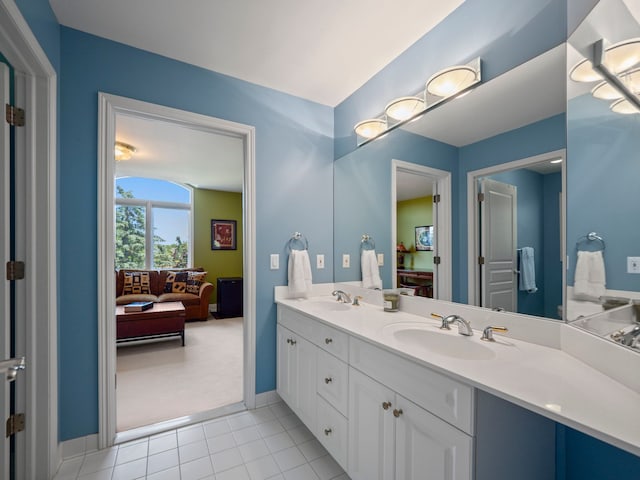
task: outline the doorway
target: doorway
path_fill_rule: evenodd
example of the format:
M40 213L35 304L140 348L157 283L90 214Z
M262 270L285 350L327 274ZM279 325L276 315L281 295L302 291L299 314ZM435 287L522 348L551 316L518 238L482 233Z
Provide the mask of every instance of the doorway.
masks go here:
M120 434L117 430L116 360L115 301L116 293L113 279L114 251L114 181L116 170L113 147L117 139L118 118L133 118L156 122L161 122L202 134L211 134L232 139L241 145L240 161L242 170L241 181L241 214L238 222L241 239L237 241L244 246L241 273L243 278L242 357L242 390L241 401L235 404L182 417L171 421L171 428L189 424L255 406L255 341L255 297L254 290L255 268L254 253L255 249L254 232L255 225L253 200L254 150L254 128L206 116L101 93L99 113L100 215L105 221L99 235L100 264L99 280L101 284L99 301L100 325L100 367L101 377L99 445L102 448L140 436L161 431L169 427L166 422ZM178 173L170 173L171 179L180 180L180 175L190 169L182 163ZM162 168L158 167L154 170L156 178L160 174ZM177 142L183 149L189 142ZM193 255L192 247L188 251L185 256ZM177 208L181 206L174 202L171 206ZM188 342L188 329L187 325L186 341ZM192 228L190 237L194 238Z

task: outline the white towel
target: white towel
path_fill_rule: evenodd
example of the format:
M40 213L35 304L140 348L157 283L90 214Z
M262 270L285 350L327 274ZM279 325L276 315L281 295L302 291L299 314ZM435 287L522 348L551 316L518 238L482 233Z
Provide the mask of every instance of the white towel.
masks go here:
M311 267L309 257L307 250L291 250L288 262L288 289L290 297L295 298L302 297L306 297L310 295L312 288L312 282Z
M574 299L579 300L599 301L600 297L605 294L605 288L606 282L604 260L601 250L592 252L586 251L578 251L574 282Z
M526 291L529 293L535 293L537 289L535 281L535 273L534 250L532 247L524 247L521 249L520 260L520 264L519 289L522 291Z
M377 261L377 256L374 249L369 250L362 250L361 258L362 280L362 288L378 289L382 289L382 281L379 272L379 267Z

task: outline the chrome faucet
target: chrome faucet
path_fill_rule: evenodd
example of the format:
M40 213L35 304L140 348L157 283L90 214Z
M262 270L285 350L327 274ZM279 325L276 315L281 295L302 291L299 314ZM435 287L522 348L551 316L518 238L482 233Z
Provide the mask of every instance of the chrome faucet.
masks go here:
M473 331L471 327L470 322L461 317L457 315L449 315L445 317L439 314L431 313L432 316L441 319L442 321L440 329L444 329L449 330L451 329L450 325L454 323L458 323L458 334L466 336L473 336Z
M349 294L341 290L333 290L332 295L337 297L336 300L343 303L350 303L352 302L351 298Z

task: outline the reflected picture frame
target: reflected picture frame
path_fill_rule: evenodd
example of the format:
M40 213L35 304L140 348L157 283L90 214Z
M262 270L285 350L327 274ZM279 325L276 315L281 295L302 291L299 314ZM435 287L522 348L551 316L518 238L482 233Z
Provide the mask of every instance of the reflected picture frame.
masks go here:
M236 250L237 248L236 236L237 228L237 224L236 220L219 220L211 219L211 250Z
M434 225L428 225L426 226L415 226L415 245L416 251L433 251Z

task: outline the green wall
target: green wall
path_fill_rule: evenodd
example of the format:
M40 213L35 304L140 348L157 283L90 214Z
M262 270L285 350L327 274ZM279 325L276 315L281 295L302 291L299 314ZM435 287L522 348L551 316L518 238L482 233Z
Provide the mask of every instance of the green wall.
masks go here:
M202 267L208 272L207 280L214 284L214 290L209 303L216 303L216 285L218 277L241 277L243 273L242 212L242 193L227 192L201 189L193 189L194 219L194 234L193 267ZM211 250L211 219L222 220L236 220L237 224L236 240L237 250Z
M403 242L406 248L412 252L412 253L405 256L405 267L417 269L433 269L433 251L415 251L415 226L433 225L433 197L429 196L409 200L397 202L397 239L398 243Z

